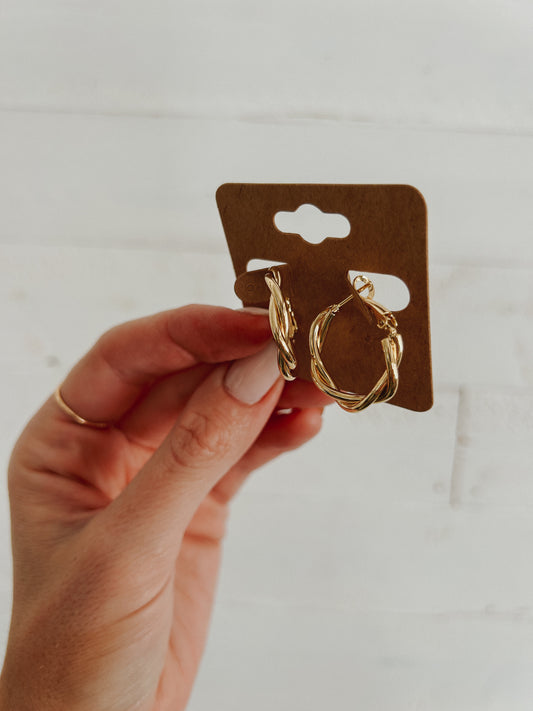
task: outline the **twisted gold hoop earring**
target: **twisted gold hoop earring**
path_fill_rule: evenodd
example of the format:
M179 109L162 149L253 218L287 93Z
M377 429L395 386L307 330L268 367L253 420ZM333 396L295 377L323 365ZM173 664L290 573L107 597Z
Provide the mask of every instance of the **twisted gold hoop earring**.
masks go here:
M295 368L297 363L292 343L293 336L297 331L297 325L289 298L283 296L281 289L281 275L278 269L273 266L265 275L265 281L271 293L269 304L269 320L273 336L279 350L278 355L278 364L281 373L286 380L291 381L296 378L291 371Z
M403 341L397 330L398 326L395 316L387 309L373 300L375 291L373 283L364 275L357 275L353 282L353 287L376 320L378 328L386 330L388 334L381 342L385 358L386 369L371 391L366 395L359 395L338 388L324 366L321 355L323 344L332 321L342 306L354 298L353 294L338 304L333 304L319 314L312 323L309 335L309 345L311 353L311 373L314 381L318 388L335 399L342 408L350 412L362 410L374 403L387 401L393 398L397 391L399 382L398 368L403 355ZM362 281L362 286L356 287L358 281ZM364 290L368 290L368 294L363 297Z

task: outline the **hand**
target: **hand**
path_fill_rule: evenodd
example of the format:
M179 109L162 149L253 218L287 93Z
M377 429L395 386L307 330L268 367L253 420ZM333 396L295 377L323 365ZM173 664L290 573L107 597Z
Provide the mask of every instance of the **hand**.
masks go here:
M229 503L250 472L285 451L300 446L318 432L326 398L311 385L296 381L285 386L278 373L266 315L214 307L190 306L119 325L103 335L68 375L60 390L65 401L85 419L113 423L103 430L77 424L50 398L29 422L14 448L9 467L14 566L14 599L10 634L0 685L0 707L12 711L58 711L176 711L185 708L203 651L214 594ZM295 408L290 414L277 414L277 410Z

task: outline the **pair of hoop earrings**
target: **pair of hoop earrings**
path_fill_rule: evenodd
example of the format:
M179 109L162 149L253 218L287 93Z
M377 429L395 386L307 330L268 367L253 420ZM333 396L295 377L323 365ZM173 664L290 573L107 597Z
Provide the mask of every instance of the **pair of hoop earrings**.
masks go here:
M390 311L374 300L374 284L365 275L357 275L353 281L353 287L375 319L378 327L386 331L386 336L381 340L385 361L385 371L368 394L362 395L339 389L326 369L322 357L322 351L329 328L334 317L344 305L354 298L354 293L338 304L332 304L314 319L309 332L309 346L311 357L311 375L317 387L323 392L335 399L343 409L351 412L360 411L375 403L388 401L393 398L397 391L399 382L399 367L403 352L403 344L396 319ZM273 266L265 275L265 281L270 291L269 316L273 336L278 347L278 362L281 373L286 380L295 380L293 373L297 363L292 342L298 328L290 300L283 295L281 288L281 276L279 270Z

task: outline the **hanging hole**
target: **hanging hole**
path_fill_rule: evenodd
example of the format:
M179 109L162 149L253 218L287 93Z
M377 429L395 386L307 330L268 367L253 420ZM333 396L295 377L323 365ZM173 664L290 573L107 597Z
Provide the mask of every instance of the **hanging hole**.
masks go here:
M254 271L264 269L268 269L274 266L281 266L286 264L286 262L281 262L273 260L255 259L251 259L247 264L247 271Z
M364 275L373 283L375 291L375 300L390 310L394 312L403 310L409 304L410 298L409 290L404 281L394 275L374 273L363 270L351 270L348 272L351 283L359 275ZM365 291L361 296L366 296L369 294Z
M348 219L340 213L325 213L312 204L303 204L295 212L288 212L282 211L275 214L274 223L277 229L283 233L298 234L307 242L313 244L318 244L329 238L341 239L348 236L351 228Z

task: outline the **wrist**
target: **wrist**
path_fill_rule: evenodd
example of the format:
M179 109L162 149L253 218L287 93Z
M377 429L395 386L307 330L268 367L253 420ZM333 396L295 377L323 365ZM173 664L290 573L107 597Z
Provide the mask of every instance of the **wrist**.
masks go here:
M21 711L24 707L20 705L14 697L13 689L14 685L7 677L4 670L0 676L0 711Z
M4 661L4 667L0 675L0 711L33 711L38 708L41 711L56 711L46 703L45 699L33 700L33 696L35 692L34 686L26 680L19 678L15 670L10 669L10 661L7 657Z

